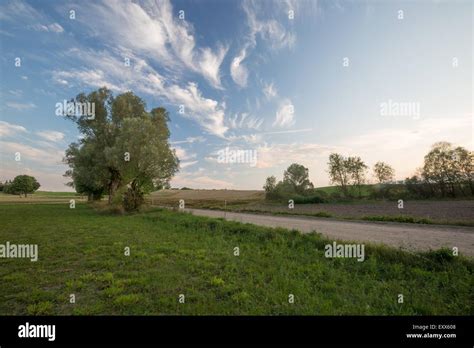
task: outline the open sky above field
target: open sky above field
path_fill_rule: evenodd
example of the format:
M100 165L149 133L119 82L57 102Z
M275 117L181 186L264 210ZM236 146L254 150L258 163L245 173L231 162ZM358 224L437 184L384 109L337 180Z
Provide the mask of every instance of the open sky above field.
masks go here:
M330 152L361 156L370 167L380 159L395 167L397 180L413 174L434 141L446 141L473 149L472 1L269 1L200 0L196 1L6 1L0 3L1 82L0 99L0 181L21 174L34 175L42 185L41 190L66 191L64 173L67 167L60 163L67 145L80 136L72 123L55 114L55 104L106 85L116 93L131 90L144 99L149 109L164 105L170 112L171 141L181 161L181 172L171 181L174 187L260 189L268 175L276 175L279 180L285 168L295 161L309 167L311 180L318 186L328 186L327 163ZM219 152L226 149L255 151L256 161L241 164L219 163ZM402 113L395 111L400 106L410 107ZM21 161L15 161L15 152L21 152ZM21 58L21 66L15 66L16 58Z

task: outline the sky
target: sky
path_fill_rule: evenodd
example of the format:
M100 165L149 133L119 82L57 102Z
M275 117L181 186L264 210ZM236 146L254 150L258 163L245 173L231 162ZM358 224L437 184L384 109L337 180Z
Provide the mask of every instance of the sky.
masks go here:
M116 95L131 90L145 101L148 110L163 105L170 113L171 144L180 159L180 170L171 183L173 187L245 189L261 189L267 176L274 175L281 181L284 169L294 162L309 167L310 180L318 187L330 185L327 168L329 154L335 152L348 156L360 156L369 167L368 180L372 180L372 166L378 161L388 162L395 170L397 180L413 175L434 142L447 141L473 150L473 1L393 1L239 0L133 1L117 0L45 1L3 0L0 5L0 182L24 173L36 176L43 190L68 191L63 175L68 167L61 162L68 145L81 137L74 124L55 113L57 103L106 86ZM241 151L242 163L232 163L234 151Z

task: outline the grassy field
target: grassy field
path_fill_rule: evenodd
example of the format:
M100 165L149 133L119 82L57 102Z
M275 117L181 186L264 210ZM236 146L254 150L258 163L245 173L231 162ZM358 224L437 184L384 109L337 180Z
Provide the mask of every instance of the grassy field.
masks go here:
M85 201L87 197L78 194L74 192L56 192L42 191L38 191L32 194L28 194L27 197L16 195L6 194L0 191L0 204L3 203L64 203L68 202L72 199L78 202Z
M366 245L364 263L354 259L324 258L324 246L331 242L316 234L302 235L296 232L199 217L167 210L155 209L132 215L115 216L97 212L90 205L78 204L74 210L66 204L0 204L1 221L0 242L39 244L39 259L36 263L26 259L0 259L0 315L83 314L144 314L179 314L202 315L214 314L327 315L355 314L408 315L473 314L473 262L462 257L453 257L445 251L412 254L386 247ZM69 294L76 294L76 304L69 303ZM185 294L185 304L177 302L179 294ZM130 247L131 256L124 256L124 247ZM404 303L397 303L399 293L404 295ZM240 256L234 256L234 247L240 247ZM288 295L295 295L295 303L289 303Z

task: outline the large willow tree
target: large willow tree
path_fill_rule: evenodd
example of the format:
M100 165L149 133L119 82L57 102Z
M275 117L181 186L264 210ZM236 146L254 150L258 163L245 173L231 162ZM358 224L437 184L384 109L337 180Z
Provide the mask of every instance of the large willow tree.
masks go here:
M108 88L102 88L87 95L82 93L72 100L73 103L94 103L95 109L95 115L67 115L67 117L76 123L82 136L79 142L70 144L66 152L65 162L71 167L65 175L72 178L71 186L75 187L77 192L87 194L90 199L98 199L106 192L109 196L109 203L121 202L127 210L137 209L142 202L144 194L161 187L169 182L178 169L179 162L174 151L170 148L169 141L170 132L167 125L169 118L167 111L160 107L147 112L145 102L131 92L127 92L114 97Z

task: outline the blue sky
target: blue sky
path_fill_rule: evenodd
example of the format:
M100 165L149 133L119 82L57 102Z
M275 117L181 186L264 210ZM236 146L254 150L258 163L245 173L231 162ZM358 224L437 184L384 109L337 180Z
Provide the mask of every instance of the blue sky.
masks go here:
M181 170L171 183L176 187L260 189L268 175L275 175L281 180L283 170L294 161L310 168L310 179L318 186L328 186L327 162L330 152L361 156L370 167L380 159L394 166L398 180L413 174L434 142L444 140L473 150L472 85L472 1L319 1L313 0L227 1L57 1L3 1L0 5L1 80L0 105L0 180L10 179L19 174L28 173L37 177L44 190L68 190L62 175L67 168L61 162L65 148L79 136L73 124L55 114L55 104L106 85L116 94L131 90L146 101L148 108L164 106L170 111L171 142L181 161ZM256 163L219 163L217 154L225 148L256 152ZM415 106L407 112L381 112L381 106L390 104ZM15 152L21 153L21 161L15 161ZM21 66L15 66L15 58L21 58ZM180 106L184 106L184 114L179 113ZM124 65L127 57L131 66ZM178 17L183 10L184 20Z

